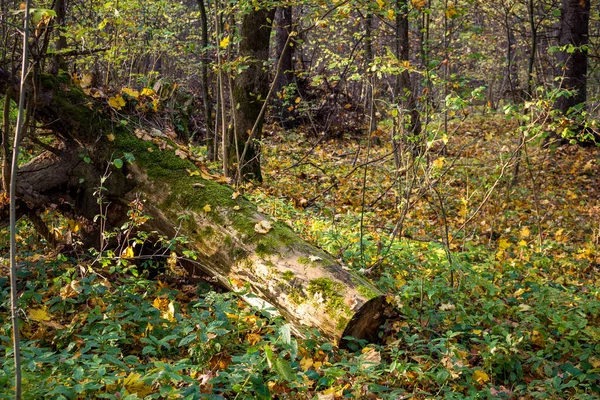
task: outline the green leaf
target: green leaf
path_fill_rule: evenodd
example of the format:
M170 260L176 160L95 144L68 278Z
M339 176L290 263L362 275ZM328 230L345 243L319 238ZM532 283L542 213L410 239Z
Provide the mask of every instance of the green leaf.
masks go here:
M73 372L73 377L76 381L80 381L82 378L84 374L84 371L82 367L80 366L79 366L75 368Z
M123 164L123 163L122 159L118 158L120 159L116 159L113 161L113 165L117 168L122 168Z
M285 325L281 326L279 330L281 339L284 344L289 345L291 342L291 331L290 324L283 324Z
M289 361L282 358L276 358L274 364L276 372L284 379L291 382L295 380L296 376L290 365Z
M265 345L264 348L265 353L267 360L268 366L271 368L273 368L274 353L273 352L269 345Z
M130 164L132 164L135 160L135 156L131 153L124 153L124 157L126 161Z

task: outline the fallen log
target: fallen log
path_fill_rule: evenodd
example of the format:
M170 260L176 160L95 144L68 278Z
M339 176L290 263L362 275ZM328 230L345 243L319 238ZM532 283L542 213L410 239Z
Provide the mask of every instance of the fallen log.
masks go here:
M196 252L196 260L179 259L191 275L208 274L226 288L238 291L245 288L276 309L299 331L301 326L316 328L329 340L341 340L340 345L348 344L342 337L351 336L371 342L377 341L379 329L386 317L386 302L381 293L359 275L344 268L331 255L301 239L285 224L271 220L257 211L256 206L241 196L235 196L233 189L211 174L185 149L166 138L153 138L139 130L136 136L119 123L113 124L106 115L106 110L73 86L47 78L39 91L36 119L56 132L57 140L56 151L45 151L20 168L17 177L22 214L51 206L85 222L81 232L92 239L100 236L93 217L100 213L96 193L102 179L105 201L111 204L106 216L108 226L118 226L128 219L128 206L132 201L142 199L145 214L151 217L140 228L170 238L176 235L186 238L185 248ZM134 163L115 166L110 160L126 155L134 155ZM0 217L6 212L5 205L0 205ZM6 226L6 219L0 218L0 227ZM182 255L182 246L172 249Z

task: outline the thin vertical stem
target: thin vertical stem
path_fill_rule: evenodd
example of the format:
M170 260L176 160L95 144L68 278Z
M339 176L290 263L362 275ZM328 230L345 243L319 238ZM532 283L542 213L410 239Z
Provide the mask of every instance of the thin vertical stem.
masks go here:
M16 271L17 271L16 258L16 180L18 164L19 146L23 128L24 109L25 99L25 83L28 72L28 58L29 20L30 0L26 1L24 24L22 64L20 86L19 104L13 148L11 171L10 196L10 255L11 253L10 268L11 300L11 311L13 334L14 364L15 366L15 399L20 400L21 396L21 368L17 301L17 292Z

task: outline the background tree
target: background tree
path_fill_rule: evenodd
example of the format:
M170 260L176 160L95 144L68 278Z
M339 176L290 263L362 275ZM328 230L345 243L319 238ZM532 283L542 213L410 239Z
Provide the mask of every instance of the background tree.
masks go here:
M233 96L235 119L235 139L233 159L238 162L240 174L239 178L262 181L262 176L260 168L260 144L263 121L259 116L270 86L268 70L266 65L269 59L269 49L271 30L275 9L261 8L257 10L253 9L242 17L240 33L239 57L247 59L246 67L236 75L233 85Z
M559 66L557 75L560 79L560 89L570 91L570 96L561 95L555 102L555 108L567 115L570 109L578 105L585 105L587 94L587 82L589 31L590 0L563 0L561 10L558 40L559 50L557 57Z

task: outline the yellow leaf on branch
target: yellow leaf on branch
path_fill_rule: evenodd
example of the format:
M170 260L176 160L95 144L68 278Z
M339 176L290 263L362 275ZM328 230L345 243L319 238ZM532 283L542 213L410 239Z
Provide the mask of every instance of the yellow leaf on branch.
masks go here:
M221 48L225 48L229 45L230 39L229 35L221 40L219 44Z

